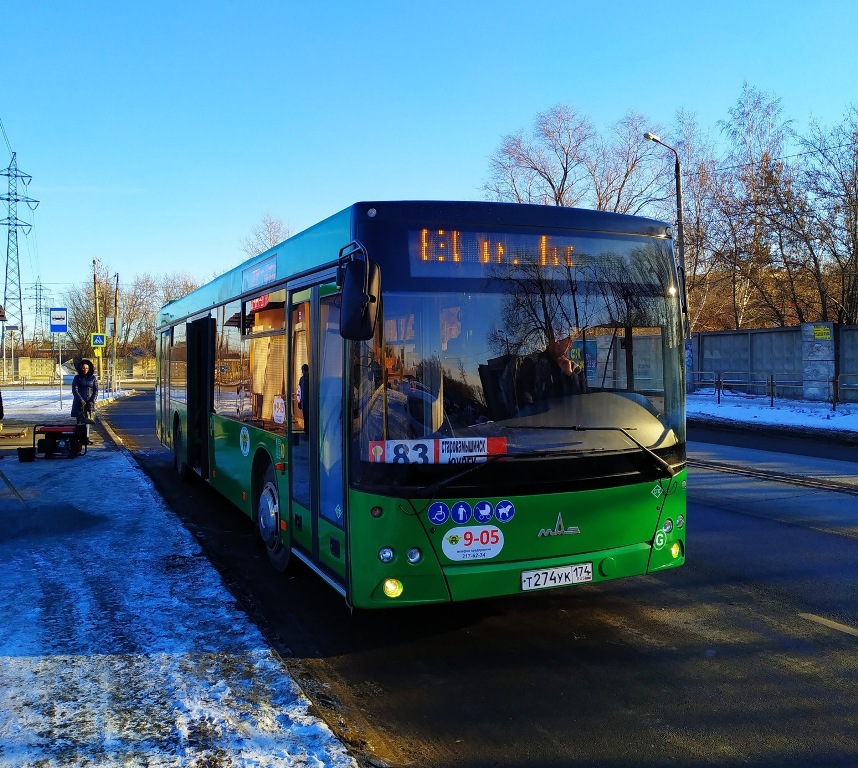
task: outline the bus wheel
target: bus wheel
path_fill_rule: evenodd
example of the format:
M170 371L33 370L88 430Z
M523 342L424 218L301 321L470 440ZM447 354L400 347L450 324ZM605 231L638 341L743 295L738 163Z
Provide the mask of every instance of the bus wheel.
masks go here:
M285 571L288 565L290 557L290 549L284 546L280 538L280 520L279 499L273 466L268 465L261 486L256 505L256 515L258 531L265 547L270 563L279 571Z
M182 455L183 444L181 427L179 423L174 426L173 441L173 466L182 480L188 480L190 475L186 464Z

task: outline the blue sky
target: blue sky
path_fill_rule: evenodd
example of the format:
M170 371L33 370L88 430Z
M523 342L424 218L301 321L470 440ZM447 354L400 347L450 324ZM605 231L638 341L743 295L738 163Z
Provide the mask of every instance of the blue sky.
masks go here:
M673 2L501 0L256 2L15 2L4 0L0 116L21 170L33 176L28 194L42 202L34 215L21 206L18 216L35 222L32 233L19 239L21 282L26 295L38 278L50 293L49 304L59 307L63 291L90 278L92 258L100 258L128 284L135 274L184 271L204 280L242 261L241 242L268 211L296 232L361 199L482 199L489 158L505 135L530 126L537 113L560 103L573 104L603 129L631 110L645 114L667 142L677 110L690 110L713 135L746 83L781 98L784 114L802 127L812 116L825 125L837 122L856 95L855 35L858 30L858 4L852 0ZM0 143L0 168L10 161L4 141Z

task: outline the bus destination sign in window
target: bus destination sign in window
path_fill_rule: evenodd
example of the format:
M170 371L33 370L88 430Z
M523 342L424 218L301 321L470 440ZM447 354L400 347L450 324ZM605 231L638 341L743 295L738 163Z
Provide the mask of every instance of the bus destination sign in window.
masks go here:
M409 232L410 269L412 277L482 277L499 268L535 265L546 268L582 266L583 253L579 242L574 242L572 237L533 233L525 234L474 232L427 228Z

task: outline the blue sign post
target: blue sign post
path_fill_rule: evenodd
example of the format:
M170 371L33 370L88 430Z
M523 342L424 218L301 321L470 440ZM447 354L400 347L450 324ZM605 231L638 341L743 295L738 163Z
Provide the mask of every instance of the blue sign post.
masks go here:
M67 333L68 327L67 319L68 317L68 312L67 308L62 307L60 308L50 308L50 333ZM63 408L62 399L63 370L62 368L62 336L60 336L59 345L58 371L59 377L60 408Z

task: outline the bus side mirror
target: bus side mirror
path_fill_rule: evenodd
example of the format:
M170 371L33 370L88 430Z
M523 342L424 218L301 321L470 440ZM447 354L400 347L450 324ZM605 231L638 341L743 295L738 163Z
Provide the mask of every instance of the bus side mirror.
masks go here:
M338 283L342 288L340 327L340 333L343 338L358 341L371 339L374 334L380 306L380 268L368 256L364 248L358 243L354 242L340 251L340 261L338 271Z

